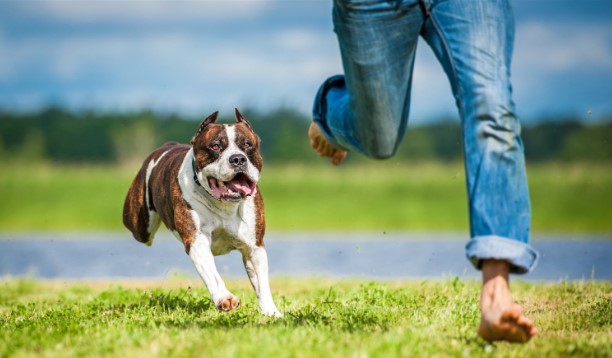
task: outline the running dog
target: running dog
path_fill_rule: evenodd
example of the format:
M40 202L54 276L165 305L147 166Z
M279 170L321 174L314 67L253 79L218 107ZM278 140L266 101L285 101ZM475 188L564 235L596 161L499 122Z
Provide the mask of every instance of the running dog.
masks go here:
M236 108L236 124L215 124L219 112L213 113L202 122L190 144L168 143L154 151L147 157L132 183L124 203L123 222L137 241L150 245L161 221L183 244L186 252L209 291L212 301L219 310L228 311L238 308L241 303L226 287L216 268L213 256L222 255L234 250L240 250L248 276L257 296L259 309L263 314L278 317L282 316L274 304L268 281L268 262L264 242L265 223L263 199L257 185L263 163L259 150L260 140L248 123Z

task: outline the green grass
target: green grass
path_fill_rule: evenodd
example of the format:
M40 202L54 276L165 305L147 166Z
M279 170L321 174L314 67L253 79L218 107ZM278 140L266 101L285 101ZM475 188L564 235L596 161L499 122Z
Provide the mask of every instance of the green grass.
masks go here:
M280 230L328 230L333 229L374 230L467 230L468 224L464 172L461 164L444 165L435 163L403 164L387 161L364 166L349 166L337 168L329 166L265 166L260 186L265 199L268 228ZM28 166L6 165L0 169L0 230L94 230L121 229L121 213L125 194L137 169L137 164L129 168L94 166L60 166L35 164ZM612 233L612 165L559 165L530 166L528 170L533 210L533 228L534 232Z
M588 282L545 284L513 283L514 297L539 327L541 333L526 345L502 343L488 344L477 337L479 286L477 282L454 279L446 281L402 281L381 283L347 280L285 278L271 280L275 299L285 317L281 319L264 318L257 312L255 297L246 280L229 281L228 286L243 302L237 311L222 314L213 308L206 292L198 281L170 280L161 282L77 283L14 280L0 281L0 357L62 357L85 356L146 357L234 356L243 357L345 357L358 356L391 357L467 356L523 357L612 356L612 283Z

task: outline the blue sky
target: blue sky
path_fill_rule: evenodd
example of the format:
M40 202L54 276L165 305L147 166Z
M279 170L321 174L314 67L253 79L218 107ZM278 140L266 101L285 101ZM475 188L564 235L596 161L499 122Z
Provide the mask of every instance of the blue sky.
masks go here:
M116 0L77 1L0 0L0 109L34 110L52 104L78 109L129 110L149 108L200 117L216 109L229 114L234 107L267 110L283 105L293 107L304 113L309 113L313 96L321 81L329 75L341 72L341 62L331 22L331 0L120 1ZM526 122L544 117L559 118L572 115L589 122L612 114L612 0L514 0L517 29L513 67L513 85L518 114ZM411 123L420 123L445 116L457 116L448 81L425 42L420 42L416 60L411 113Z

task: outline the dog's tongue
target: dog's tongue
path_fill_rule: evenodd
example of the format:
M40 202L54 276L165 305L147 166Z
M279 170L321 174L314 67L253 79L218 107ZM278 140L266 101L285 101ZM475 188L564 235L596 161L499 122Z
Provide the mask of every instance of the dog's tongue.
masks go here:
M226 183L227 188L233 191L242 195L248 195L252 194L252 190L247 181L244 177L240 176L239 176Z
M246 179L246 177L240 175L228 182L224 183L213 178L209 178L209 182L212 193L215 197L220 198L230 194L230 191L234 193L238 193L242 196L254 195L256 191L256 185Z
M223 195L228 193L227 189L225 186L219 187L218 185L218 181L215 179L210 178L212 179L209 179L210 185L211 190L213 195L217 198L221 198Z

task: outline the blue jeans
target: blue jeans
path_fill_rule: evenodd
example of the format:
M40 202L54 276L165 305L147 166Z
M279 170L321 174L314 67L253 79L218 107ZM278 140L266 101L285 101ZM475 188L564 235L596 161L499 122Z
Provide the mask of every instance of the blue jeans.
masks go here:
M535 266L539 254L528 244L530 227L530 205L520 125L515 115L510 80L510 66L514 37L514 21L510 4L504 0L334 0L333 20L340 47L345 75L333 76L326 80L317 93L313 110L314 120L332 145L351 151L357 151L374 158L387 158L394 155L405 134L408 121L413 68L418 35L422 36L433 50L449 79L461 118L470 217L471 239L466 247L466 256L479 269L483 259L501 259L509 261L512 273L526 273Z

